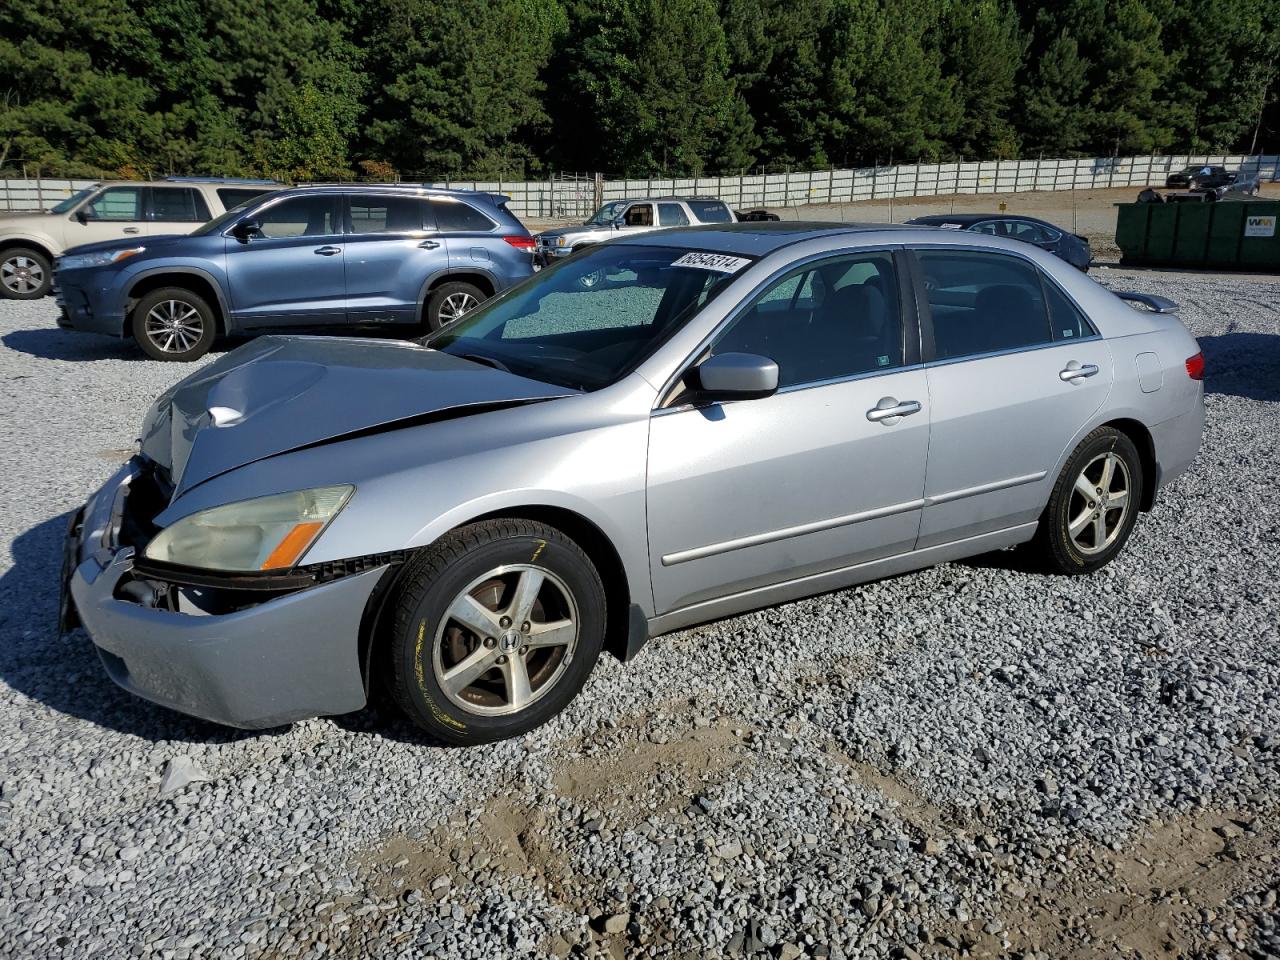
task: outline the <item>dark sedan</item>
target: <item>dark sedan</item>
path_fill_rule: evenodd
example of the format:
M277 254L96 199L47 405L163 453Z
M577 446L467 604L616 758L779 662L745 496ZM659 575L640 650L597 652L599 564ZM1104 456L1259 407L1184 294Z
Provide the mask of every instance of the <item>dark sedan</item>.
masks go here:
M1059 257L1082 271L1087 272L1091 259L1091 249L1087 238L1070 233L1042 220L1025 216L987 213L983 214L954 214L919 217L906 222L915 225L934 226L1008 238L1031 243Z

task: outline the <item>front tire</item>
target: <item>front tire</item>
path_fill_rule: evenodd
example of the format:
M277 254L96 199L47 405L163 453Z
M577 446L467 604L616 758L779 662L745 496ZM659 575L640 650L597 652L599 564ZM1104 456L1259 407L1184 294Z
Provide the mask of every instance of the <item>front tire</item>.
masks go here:
M1031 545L1041 561L1052 571L1069 575L1090 573L1109 563L1122 549L1130 535L1138 513L1144 482L1142 462L1134 445L1127 435L1111 427L1097 428L1083 439L1069 458L1056 483Z
M460 318L481 304L487 297L476 285L461 281L450 281L442 284L431 292L427 303L426 318L429 329L435 331Z
M28 300L41 298L49 292L52 282L52 266L48 257L36 250L28 248L9 248L0 255L0 293L9 299Z
M550 720L574 699L595 665L603 645L606 616L605 591L595 567L577 544L558 530L528 520L500 519L472 524L449 533L412 562L392 596L387 676L393 697L405 714L434 738L452 745L475 745L518 736Z
M170 287L155 290L145 295L136 305L131 315L131 328L134 339L149 357L162 361L189 362L203 356L212 346L216 336L216 319L213 310L203 298L186 288Z

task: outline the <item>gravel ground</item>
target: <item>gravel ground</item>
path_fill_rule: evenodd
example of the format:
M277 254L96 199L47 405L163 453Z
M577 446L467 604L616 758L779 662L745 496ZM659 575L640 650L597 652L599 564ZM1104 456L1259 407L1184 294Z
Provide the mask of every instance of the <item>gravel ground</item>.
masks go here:
M136 701L110 685L83 633L55 635L58 548L66 514L126 456L146 403L188 369L151 362L117 342L56 330L51 301L0 304L0 458L0 881L0 957L781 957L1277 957L1280 832L1279 497L1280 285L1275 279L1111 270L1102 281L1174 296L1208 357L1208 429L1201 459L1140 522L1125 554L1095 577L1064 579L1029 573L1007 552L799 602L657 639L630 668L605 658L575 705L549 726L519 741L468 751L425 747L406 724L372 711L254 735L221 729Z

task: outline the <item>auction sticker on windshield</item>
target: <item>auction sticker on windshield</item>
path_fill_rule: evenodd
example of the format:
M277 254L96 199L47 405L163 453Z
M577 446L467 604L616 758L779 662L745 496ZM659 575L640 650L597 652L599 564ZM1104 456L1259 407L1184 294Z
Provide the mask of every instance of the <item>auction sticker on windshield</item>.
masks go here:
M735 273L750 263L750 259L721 254L694 252L685 255L674 261L671 266L682 266L715 271L725 273Z

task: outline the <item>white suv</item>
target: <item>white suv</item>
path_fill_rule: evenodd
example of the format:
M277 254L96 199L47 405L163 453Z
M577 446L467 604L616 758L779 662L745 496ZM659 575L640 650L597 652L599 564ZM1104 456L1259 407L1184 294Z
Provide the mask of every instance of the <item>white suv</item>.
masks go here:
M134 236L150 236L191 232L195 227L252 198L282 186L272 181L176 177L154 182L106 182L87 187L48 210L0 215L0 295L12 299L36 299L50 292L53 260L73 246Z
M536 235L536 257L544 266L587 246L620 236L666 228L715 223L736 223L735 214L724 201L709 197L658 197L607 202L584 224L549 230Z

